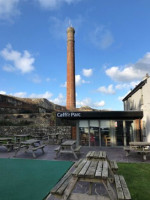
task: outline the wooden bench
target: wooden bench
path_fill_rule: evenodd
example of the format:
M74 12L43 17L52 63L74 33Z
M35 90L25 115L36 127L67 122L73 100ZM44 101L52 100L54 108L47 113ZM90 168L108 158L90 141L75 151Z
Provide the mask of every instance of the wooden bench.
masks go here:
M123 199L127 200L131 200L131 196L128 188L124 178L122 175L114 175L116 188L118 200L125 200Z
M46 153L44 151L44 147L47 145L42 145L32 148L32 152L34 159L36 156L34 152L35 151L39 149L43 150L42 151L42 153Z
M81 146L77 146L74 151L77 153L80 153Z
M70 169L65 175L54 187L50 192L50 194L54 195L57 198L69 199L67 198L69 197L71 193L74 188L75 185L77 181L77 178L73 178L72 175L72 169L74 169L74 165L72 165L72 167ZM49 194L48 197L45 199L48 200Z
M95 151L89 151L86 156L87 159L100 159L105 160L107 156L105 151L97 151L99 152Z
M148 159L146 158L147 154L149 154L150 153L150 149L144 149L133 147L135 148L128 146L126 147L124 147L125 153L126 151L126 156L128 156L131 151L134 152L141 154L142 154L143 158L143 160L144 160Z
M131 151L130 146L125 146L124 149L125 153L126 151L126 156L128 156L130 152Z
M110 167L114 174L116 174L118 170L118 166L116 161L111 161L109 162L110 166Z
M60 146L59 146L53 150L56 152L58 152L60 150Z
M12 150L13 150L14 144L12 143L8 143L10 144L1 144L1 146L5 146L7 148L8 152Z

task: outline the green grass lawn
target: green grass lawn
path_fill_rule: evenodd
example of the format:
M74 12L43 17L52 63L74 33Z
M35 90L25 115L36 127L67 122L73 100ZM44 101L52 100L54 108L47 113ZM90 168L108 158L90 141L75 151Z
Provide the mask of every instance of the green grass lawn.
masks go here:
M131 194L132 200L150 200L150 164L144 163L118 163L118 165L119 169L118 174L123 175L126 181Z
M0 159L0 200L41 200L45 197L47 196L50 191L66 172L72 166L73 162L67 161L55 161L41 160L15 159Z

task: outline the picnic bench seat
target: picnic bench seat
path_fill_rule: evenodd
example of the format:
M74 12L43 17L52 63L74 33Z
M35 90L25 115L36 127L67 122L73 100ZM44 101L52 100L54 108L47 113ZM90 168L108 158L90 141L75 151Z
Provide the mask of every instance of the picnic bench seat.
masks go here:
M93 151L89 151L87 155L86 154L86 158L91 159L100 159L105 160L107 156L105 151L98 151L100 152Z
M32 154L35 159L36 157L36 156L34 152L35 151L39 149L43 150L42 151L43 154L44 152L44 147L47 145L42 145L32 148Z
M131 200L131 196L125 180L123 176L121 175L114 175L116 188L118 200Z
M77 153L80 153L81 146L77 146L74 151Z
M4 143L2 144L1 145L6 147L8 151L9 151L13 150L14 144L13 143L5 144Z
M139 148L134 148L129 146L125 146L127 147L124 147L124 151L126 152L126 156L128 156L131 151L134 152L139 153L143 155L143 160L144 160L148 159L146 158L147 154L149 154L150 153L150 149L146 149L145 147L145 149Z
M16 146L15 145L14 150L19 150L17 149L26 147L26 145L22 145L19 147L20 146Z
M116 174L118 170L118 166L116 161L111 161L109 162L110 166L110 167L114 174Z
M46 145L44 145L46 144L42 145L32 148L32 151L37 151L35 150L41 149L43 152L44 154L44 150L43 150Z
M75 168L79 166L78 165L82 162L83 159L79 159L79 160L75 162L74 166Z
M60 146L59 146L55 148L54 151L58 152L60 150Z

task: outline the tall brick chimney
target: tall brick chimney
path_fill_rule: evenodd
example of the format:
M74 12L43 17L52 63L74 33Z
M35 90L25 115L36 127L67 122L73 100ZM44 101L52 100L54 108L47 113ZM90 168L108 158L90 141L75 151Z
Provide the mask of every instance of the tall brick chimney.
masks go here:
M75 56L74 39L74 35L75 31L73 27L69 27L67 30L67 93L66 104L66 108L69 110L74 110L76 108L76 104L75 89Z

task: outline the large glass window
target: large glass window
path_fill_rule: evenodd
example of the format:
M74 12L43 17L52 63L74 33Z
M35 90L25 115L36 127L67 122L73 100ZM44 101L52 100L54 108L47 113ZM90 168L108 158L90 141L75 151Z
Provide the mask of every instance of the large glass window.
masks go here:
M91 120L89 121L90 129L90 146L100 146L99 137L99 121L97 120Z
M123 125L123 121L118 121L120 120L116 121L115 122L115 132L116 138L117 146L121 146L124 145L124 134Z
M79 123L79 141L80 145L85 146L89 146L89 129L88 120L80 120Z
M111 142L110 131L110 121L108 120L101 120L100 125L101 140L101 145L104 146L111 146Z

